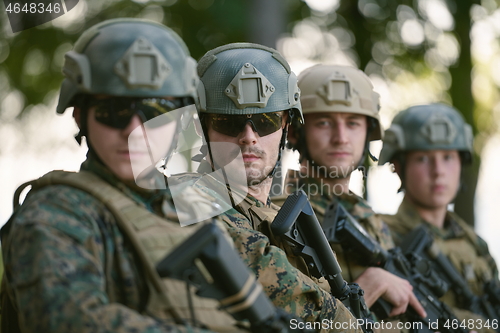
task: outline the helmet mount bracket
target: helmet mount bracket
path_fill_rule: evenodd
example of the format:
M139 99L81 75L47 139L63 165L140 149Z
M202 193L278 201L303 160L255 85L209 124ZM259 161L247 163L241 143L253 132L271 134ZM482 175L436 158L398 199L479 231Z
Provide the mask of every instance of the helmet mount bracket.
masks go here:
M245 63L237 73L224 92L234 103L237 108L241 109L254 106L254 107L265 108L270 97L274 93L275 88L265 76L256 68L251 63Z

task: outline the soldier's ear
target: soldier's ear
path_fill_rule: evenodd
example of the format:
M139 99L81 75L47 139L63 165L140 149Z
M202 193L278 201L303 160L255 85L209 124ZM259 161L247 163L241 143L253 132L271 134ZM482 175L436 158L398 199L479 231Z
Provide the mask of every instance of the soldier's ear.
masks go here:
M73 118L74 118L76 123L80 130L81 128L81 110L80 108L75 106L73 112Z

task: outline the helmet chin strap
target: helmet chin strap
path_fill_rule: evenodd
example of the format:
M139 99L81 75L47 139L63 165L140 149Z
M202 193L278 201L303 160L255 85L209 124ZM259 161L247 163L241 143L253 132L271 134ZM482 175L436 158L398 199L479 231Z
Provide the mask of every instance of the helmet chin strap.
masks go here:
M80 118L79 131L74 137L78 144L81 146L82 141L82 137L87 137L88 131L88 124L87 126L88 120L88 99L83 95L77 95L79 96L75 96L75 100L74 107L79 107L80 109ZM89 141L87 139L87 144L89 148L89 150L91 149Z
M266 177L267 178L273 178L277 170L281 164L282 153L286 146L286 141L288 130L289 125L291 124L291 120L293 116L293 111L289 111L289 116L284 128L282 132L282 136L281 137L279 146L278 157L276 162L273 168L270 172Z
M363 153L357 166L356 170L360 170L363 174L363 178L367 178L367 171L364 167L364 164L367 154L373 162L378 162L378 159L369 151L370 137L372 131L376 128L376 124L374 119L370 117L367 117L367 121L368 123L365 141L364 146Z

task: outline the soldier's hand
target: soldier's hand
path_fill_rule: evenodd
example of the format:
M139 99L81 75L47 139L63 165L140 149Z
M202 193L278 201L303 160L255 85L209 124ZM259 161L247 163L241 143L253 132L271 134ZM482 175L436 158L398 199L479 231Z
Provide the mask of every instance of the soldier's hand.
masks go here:
M408 305L414 308L418 315L425 318L427 315L424 309L416 297L413 292L413 288L408 281L380 268L374 267L370 267L353 282L358 283L365 293L364 295L365 301L368 307L371 307L379 297L381 297L390 303L393 307L389 316L395 316L406 312Z

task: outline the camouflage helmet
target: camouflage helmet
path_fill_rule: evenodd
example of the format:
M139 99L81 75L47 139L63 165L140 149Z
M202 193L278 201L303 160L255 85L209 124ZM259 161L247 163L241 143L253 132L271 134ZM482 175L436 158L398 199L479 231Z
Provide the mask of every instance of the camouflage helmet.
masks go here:
M115 96L138 97L161 97L166 96L195 98L197 82L196 69L196 62L189 56L189 52L184 43L176 33L167 27L152 21L130 18L108 20L94 26L85 31L75 44L74 49L66 54L63 68L64 80L61 88L57 112L62 114L67 107L74 106L74 96L81 94L102 94Z
M301 98L301 102L304 114L311 113L334 112L353 113L367 116L375 119L375 127L370 132L368 140L380 140L383 136L383 131L380 125L379 108L380 110L379 98L379 94L374 91L372 83L366 74L360 70L353 67L336 65L323 65L319 64L308 68L299 74L298 84L302 94Z
M302 113L300 101L300 92L297 85L297 77L291 70L289 65L279 52L271 48L256 44L248 43L233 43L216 48L208 52L198 61L198 74L200 78L200 83L198 87L198 108L200 113L229 114L253 114L274 112L286 110L295 110L294 115L302 121Z
M443 104L429 104L423 105L413 106L401 112L394 118L390 128L386 130L382 150L380 154L379 165L382 165L392 160L397 153L415 150L457 150L462 154L462 163L469 163L472 161L473 137L472 129L470 125L466 123L460 113L453 107Z

